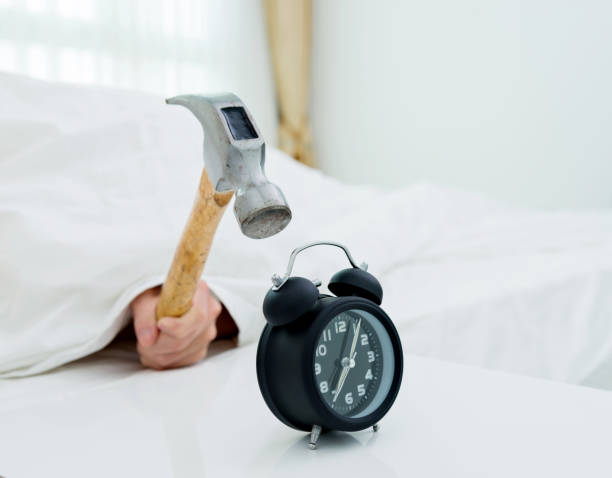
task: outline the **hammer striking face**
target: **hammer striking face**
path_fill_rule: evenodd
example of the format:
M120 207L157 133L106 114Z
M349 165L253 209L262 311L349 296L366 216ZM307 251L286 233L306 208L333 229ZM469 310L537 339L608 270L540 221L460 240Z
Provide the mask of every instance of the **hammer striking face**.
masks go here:
M204 131L204 156L205 168L212 184L217 191L235 190L234 212L242 231L246 236L257 239L269 237L283 230L291 219L291 211L281 190L267 179L264 172L265 156L265 143L247 108L235 94L223 94L217 96L183 95L167 99L166 103L182 105L189 109L201 123Z

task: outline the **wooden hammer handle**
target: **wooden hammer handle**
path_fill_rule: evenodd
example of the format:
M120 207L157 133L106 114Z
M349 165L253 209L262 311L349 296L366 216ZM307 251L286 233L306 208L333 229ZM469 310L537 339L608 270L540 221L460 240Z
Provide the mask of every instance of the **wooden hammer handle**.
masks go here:
M233 191L217 192L211 183L205 170L203 170L195 202L176 251L166 280L163 286L156 310L157 319L164 317L180 317L191 308L193 298L212 244L215 232L226 207L233 195Z

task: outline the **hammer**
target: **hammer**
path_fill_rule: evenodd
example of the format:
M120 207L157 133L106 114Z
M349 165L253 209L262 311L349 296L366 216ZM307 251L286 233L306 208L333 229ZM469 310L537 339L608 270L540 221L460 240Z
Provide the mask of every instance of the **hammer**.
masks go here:
M269 237L283 230L291 219L291 211L281 190L266 179L264 171L266 145L250 113L240 99L235 94L224 94L216 96L182 95L167 99L165 103L182 105L191 111L201 123L204 133L204 166L194 204L176 251L156 309L156 317L179 317L189 310L219 223L225 209L235 192L234 212L242 233L251 238L257 239Z

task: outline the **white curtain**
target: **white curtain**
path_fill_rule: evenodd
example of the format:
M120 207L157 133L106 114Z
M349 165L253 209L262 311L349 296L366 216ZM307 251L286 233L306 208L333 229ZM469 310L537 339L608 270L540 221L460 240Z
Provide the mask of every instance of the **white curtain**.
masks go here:
M250 0L0 0L0 70L24 74L43 79L123 87L167 95L189 92L233 91L242 97L253 113L268 142L276 144L276 112L274 90L261 3Z

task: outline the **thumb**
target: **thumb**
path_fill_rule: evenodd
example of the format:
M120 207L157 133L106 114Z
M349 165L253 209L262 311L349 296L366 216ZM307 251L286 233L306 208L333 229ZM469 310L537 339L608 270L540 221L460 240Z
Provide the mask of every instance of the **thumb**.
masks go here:
M133 314L134 329L139 343L144 347L148 347L154 344L157 339L159 333L156 322L155 308L157 303L157 299L152 297L138 303L138 307L134 307Z

